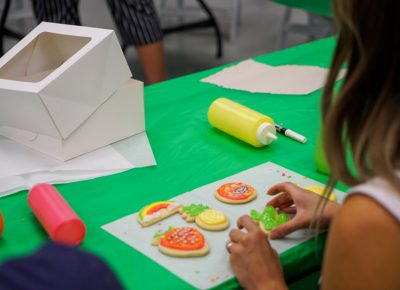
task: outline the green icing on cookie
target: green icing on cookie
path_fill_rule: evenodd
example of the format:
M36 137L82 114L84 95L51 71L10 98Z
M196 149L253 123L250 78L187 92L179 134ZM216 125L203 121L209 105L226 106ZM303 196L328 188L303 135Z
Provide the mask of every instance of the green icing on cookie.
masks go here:
M277 221L277 225L280 225L285 223L290 220L289 219L289 218L286 214L282 213L278 215Z
M162 238L164 236L169 232L174 229L174 228L170 226L166 231L159 230L153 235L153 239Z
M274 207L269 205L270 206L266 206L263 211L262 216L265 218L267 218L275 220L276 216L276 211Z
M255 210L251 210L250 215L251 218L255 221L260 221L261 219L262 214L261 214Z
M190 205L182 207L183 212L184 212L187 214L192 217L196 217L197 216L209 208L207 205L199 204L190 204Z
M250 215L250 216L254 221L261 222L265 230L269 231L278 226L288 221L290 219L289 218L286 214L282 213L278 215L277 214L275 208L271 206L266 206L263 211L264 212L260 213L255 210L251 210Z
M269 219L265 219L261 221L265 230L269 231L276 227L277 226L277 222L274 220Z

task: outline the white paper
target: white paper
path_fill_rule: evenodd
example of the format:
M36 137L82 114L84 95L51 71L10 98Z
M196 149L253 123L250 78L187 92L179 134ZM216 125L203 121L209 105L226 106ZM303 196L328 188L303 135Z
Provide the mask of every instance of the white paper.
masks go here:
M146 133L141 133L108 146L101 148L65 162L54 159L0 136L0 197L14 193L21 190L31 188L34 184L43 182L50 183L65 183L93 178L112 174L137 167L141 167L157 165L147 137Z
M164 267L186 282L199 289L208 289L234 277L229 265L229 256L226 251L225 246L229 231L235 227L237 219L244 214L249 214L252 209L260 211L265 207L265 203L273 197L266 195L266 190L276 183L287 181L291 181L303 187L313 185L323 186L322 184L270 162L268 162L234 175L198 188L171 199L184 205L192 203L203 203L214 209L224 212L230 219L230 228L220 232L212 232L199 229L204 235L210 246L210 252L207 256L194 258L178 258L167 256L159 252L158 248L151 245L152 236L159 229L165 230L170 226L192 226L198 228L195 224L186 222L177 214L149 227L142 228L136 220L137 212L105 225L101 227L108 232ZM243 182L254 186L258 193L257 199L247 204L235 205L224 204L214 197L214 191L221 185L228 182ZM310 238L312 234L310 231L303 230L294 233L283 239L270 241L279 254ZM345 194L339 191L335 191L339 202L343 201Z
M203 82L209 83L226 88L246 91L256 93L286 94L293 95L306 95L323 87L328 73L328 69L316 66L285 65L281 66L272 66L257 62L251 59L249 59L238 64L224 69L221 71L201 80ZM340 74L338 80L344 76L345 71L343 70Z

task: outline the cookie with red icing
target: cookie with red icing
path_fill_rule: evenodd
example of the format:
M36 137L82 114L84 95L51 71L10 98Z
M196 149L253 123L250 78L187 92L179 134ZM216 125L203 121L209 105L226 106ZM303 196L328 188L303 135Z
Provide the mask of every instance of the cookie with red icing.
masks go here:
M209 251L209 247L207 242L204 236L200 231L195 228L191 227L176 227L174 228L169 228L166 232L158 231L154 236L152 241L152 245L158 245L159 250L164 254L171 256L178 257L197 257L206 255Z
M240 182L233 182L231 183L227 183L222 185L216 190L215 194L216 198L222 202L230 204L240 204L249 202L256 198L257 194L255 188L247 184Z
M161 201L159 202L155 202L146 206L141 209L137 215L137 220L143 227L149 226L174 214L178 212L181 204L171 201Z

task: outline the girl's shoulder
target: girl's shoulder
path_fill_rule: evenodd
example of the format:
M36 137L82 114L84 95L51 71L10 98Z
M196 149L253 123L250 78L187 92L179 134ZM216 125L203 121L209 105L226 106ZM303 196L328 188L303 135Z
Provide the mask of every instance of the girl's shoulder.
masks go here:
M384 234L385 230L390 232L394 230L400 235L400 222L386 206L379 200L368 194L361 193L359 194L352 194L347 197L342 207L335 218L340 227L347 231L346 234L350 235L357 234L361 237L367 235ZM400 211L400 208L397 208L397 212Z
M373 198L364 194L352 194L345 201L342 207L336 215L330 228L324 263L323 280L323 289L399 289L398 269L400 265L400 227L399 222L389 211Z
M396 219L400 224L400 192L392 186L389 182L384 179L380 177L374 177L366 182L351 188L348 192L347 200L354 197L356 195L362 195L367 197L373 200L382 207Z

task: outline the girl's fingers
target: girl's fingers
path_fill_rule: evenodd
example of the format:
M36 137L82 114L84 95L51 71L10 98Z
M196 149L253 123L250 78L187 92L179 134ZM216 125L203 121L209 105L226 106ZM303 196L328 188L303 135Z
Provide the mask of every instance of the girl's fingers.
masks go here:
M238 219L237 224L238 228L240 229L244 228L249 232L260 229L259 228L259 226L247 215L243 215Z
M275 185L270 188L267 192L268 195L275 195L282 192L286 193L290 193L298 189L299 189L296 185L290 182L283 182L285 183L280 183Z
M237 229L234 229L230 231L229 236L230 240L235 243L238 243L242 238L245 233L244 233Z

